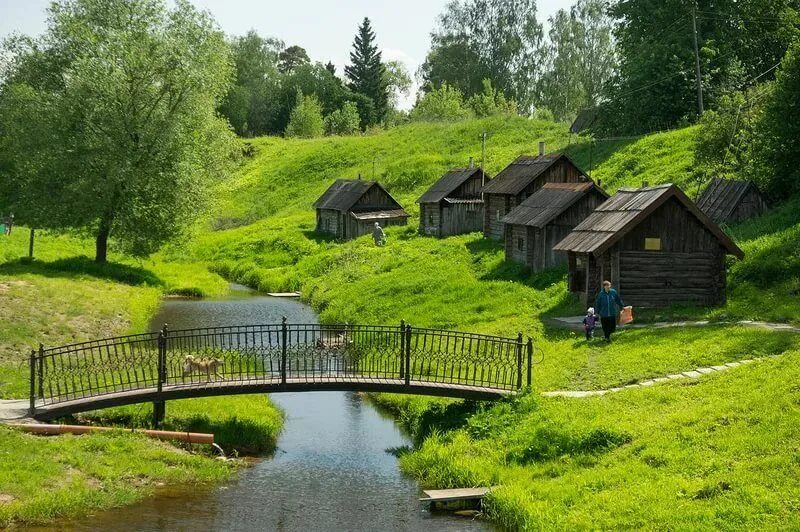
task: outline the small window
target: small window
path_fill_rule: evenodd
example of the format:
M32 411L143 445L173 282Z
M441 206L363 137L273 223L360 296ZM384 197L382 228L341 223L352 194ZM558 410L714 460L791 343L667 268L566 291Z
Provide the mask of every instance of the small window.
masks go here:
M659 251L662 249L661 242L661 238L645 238L645 250Z
M433 217L432 213L429 213L428 217L428 221L429 225L433 225Z
M496 219L499 221L501 217L501 214L499 209L497 209L496 212Z
M518 250L521 251L522 251L524 246L524 242L522 237L518 237L517 244Z

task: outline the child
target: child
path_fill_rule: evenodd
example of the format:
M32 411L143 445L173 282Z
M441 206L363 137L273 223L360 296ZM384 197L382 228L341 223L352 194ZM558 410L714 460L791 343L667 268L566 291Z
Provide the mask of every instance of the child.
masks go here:
M595 309L591 307L587 309L587 315L583 318L583 323L586 336L586 340L589 341L593 338L594 330L599 316L595 314Z

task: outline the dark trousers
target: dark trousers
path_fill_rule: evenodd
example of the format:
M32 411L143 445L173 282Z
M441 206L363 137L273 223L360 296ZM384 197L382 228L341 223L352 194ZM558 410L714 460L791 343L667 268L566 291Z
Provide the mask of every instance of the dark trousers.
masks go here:
M601 323L605 338L606 340L610 339L611 335L616 329L617 319L614 315L610 317L601 317Z

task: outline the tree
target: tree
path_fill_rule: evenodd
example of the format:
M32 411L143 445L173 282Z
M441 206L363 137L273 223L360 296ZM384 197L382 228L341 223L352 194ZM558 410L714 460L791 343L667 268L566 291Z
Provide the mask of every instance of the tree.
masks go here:
M373 110L370 116L361 115L368 125L379 123L383 118L388 108L389 96L386 69L381 58L381 53L375 43L375 34L371 27L370 20L365 17L355 37L350 57L351 64L345 67L345 73L350 90L368 97L373 103Z
M483 91L472 96L467 103L477 117L485 117L499 115L512 115L516 114L516 103L512 100L506 99L503 93L492 86L491 80L485 79L483 82Z
M336 66L330 61L328 61L325 65L326 70L335 76L336 74Z
M300 66L310 63L309 57L305 49L297 45L293 45L280 52L278 59L278 70L283 74L291 73Z
M355 102L345 102L342 108L334 111L325 117L324 121L325 135L351 135L359 132L361 120Z
M177 235L193 221L206 199L208 182L225 174L235 144L227 124L215 111L227 89L232 75L230 52L223 35L210 17L182 1L169 10L161 0L61 0L50 5L47 31L38 39L19 39L9 44L6 51L14 58L0 89L0 128L22 196L17 199L15 214L29 210L48 213L36 220L43 228L91 230L96 238L96 262L106 262L109 237L130 253L146 256Z
M322 114L322 107L316 96L312 95L308 96L304 96L302 92L298 90L296 98L296 102L295 106L292 110L289 121L285 133L286 137L309 138L314 138L322 135L324 126Z
M481 91L483 79L491 79L496 86L520 105L526 111L531 109L536 99L536 83L540 73L541 61L542 25L536 20L536 0L454 0L448 4L445 11L439 18L439 25L432 35L431 49L421 70L424 82L423 89L430 90L445 82L460 90L468 97Z
M389 92L388 104L391 109L397 109L401 98L409 96L412 84L412 79L404 63L397 60L390 60L385 63L385 82Z
M615 71L615 54L612 34L613 22L606 10L606 0L579 0L569 11L559 10L550 20L550 26L546 69L541 81L541 103L553 111L557 119L564 120L573 117L582 109L593 107L601 101L603 88Z
M441 87L433 90L423 95L417 102L411 112L410 119L420 121L454 121L468 118L471 114L469 110L465 107L462 94L460 90L443 83Z

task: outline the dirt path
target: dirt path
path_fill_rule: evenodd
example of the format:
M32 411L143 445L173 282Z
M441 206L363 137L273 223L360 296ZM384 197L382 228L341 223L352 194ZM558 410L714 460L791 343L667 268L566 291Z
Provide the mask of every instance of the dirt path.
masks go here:
M632 323L618 328L618 330L651 328L656 329L678 327L701 327L715 325L735 325L758 328L776 331L797 333L800 334L800 328L787 324L748 320L732 321L723 321L719 322L707 320L699 320L697 321L659 322L649 323ZM547 320L547 324L555 327L579 330L583 329L582 321L585 316L565 317L551 318Z
M0 400L0 423L22 422L29 421L28 414L29 400Z

